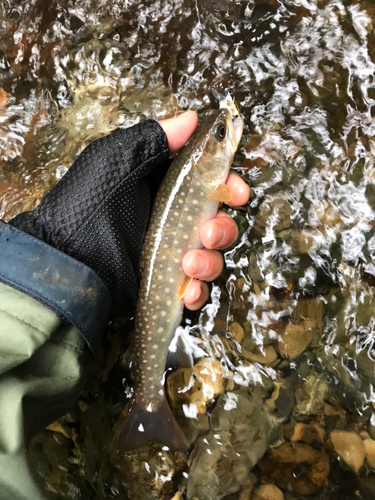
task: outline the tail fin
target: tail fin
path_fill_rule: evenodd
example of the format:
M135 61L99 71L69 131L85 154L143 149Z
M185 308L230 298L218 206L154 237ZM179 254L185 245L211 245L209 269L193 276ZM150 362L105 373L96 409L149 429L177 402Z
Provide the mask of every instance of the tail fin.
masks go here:
M169 447L169 448L182 451L186 449L187 445L184 434L176 422L172 414L166 399L165 398L162 404L156 411L149 411L142 408L134 401L131 405L127 416L124 422L119 436L118 443L119 448L123 451L128 451L139 447L150 441L157 442Z

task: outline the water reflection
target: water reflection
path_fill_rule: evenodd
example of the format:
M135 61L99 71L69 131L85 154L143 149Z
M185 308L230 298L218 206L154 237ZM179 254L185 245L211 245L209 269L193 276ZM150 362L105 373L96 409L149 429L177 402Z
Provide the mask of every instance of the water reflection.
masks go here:
M0 216L9 219L21 210L31 209L63 174L86 144L119 126L128 126L148 117L161 118L191 106L201 114L211 107L209 88L234 90L247 124L242 150L235 160L235 167L252 186L249 206L230 211L242 231L237 245L225 253L226 271L213 287L210 302L199 315L188 315L185 326L197 361L193 370L179 369L166 382L172 404L193 448L189 457L151 446L120 458L112 444L112 430L124 403L121 368L111 369L122 339L114 333L100 384L84 393L78 407L60 422L65 431L41 434L34 442L34 456L52 498L172 498L179 489L190 499L236 498L262 500L271 492L274 499L320 498L329 499L373 498L375 494L374 359L375 214L374 161L375 58L374 7L369 1L348 2L341 0L256 0L80 1L53 2L5 0L0 7Z

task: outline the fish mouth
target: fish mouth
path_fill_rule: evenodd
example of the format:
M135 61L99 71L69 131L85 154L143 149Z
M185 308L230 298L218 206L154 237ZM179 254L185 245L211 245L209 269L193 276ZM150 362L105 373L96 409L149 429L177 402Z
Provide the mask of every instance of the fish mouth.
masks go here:
M242 117L243 116L239 116L232 119L232 123L234 132L233 137L234 135L235 147L235 151L238 147L242 136L244 125L244 121Z
M240 112L239 107L233 95L229 91L225 93L225 95L220 94L217 90L211 89L212 94L219 104L220 109L225 108L230 112L232 119L233 123L238 117L242 117Z

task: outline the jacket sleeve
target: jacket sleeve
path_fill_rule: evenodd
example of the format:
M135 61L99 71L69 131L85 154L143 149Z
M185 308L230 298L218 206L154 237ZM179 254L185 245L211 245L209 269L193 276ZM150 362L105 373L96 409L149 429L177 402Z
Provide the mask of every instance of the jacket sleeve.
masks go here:
M33 474L28 459L27 447L32 436L68 411L77 399L85 378L85 369L90 357L98 356L110 308L110 299L108 290L93 270L56 249L16 228L0 221L0 500L43 500L42 488Z
M55 313L34 299L15 289L0 283L0 463L0 499L5 500L27 500L44 499L43 490L34 477L27 456L27 444L32 436L67 411L76 400L84 382L84 373L85 359L89 354L84 340L76 328L63 322Z

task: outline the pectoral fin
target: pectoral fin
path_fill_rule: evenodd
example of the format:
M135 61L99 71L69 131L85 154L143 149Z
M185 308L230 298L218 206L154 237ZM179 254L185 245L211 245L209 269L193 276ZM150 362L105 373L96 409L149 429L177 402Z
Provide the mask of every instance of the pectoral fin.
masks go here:
M187 277L183 285L180 287L178 297L181 300L185 295L187 291L189 286L193 280L193 278L191 277Z
M233 192L230 187L225 184L221 184L209 195L206 197L210 200L212 200L228 204L232 199L233 197Z
M169 347L168 354L166 362L166 369L170 368L174 369L179 368L191 368L194 366L194 362L192 352L179 331L179 329L177 329L176 333Z

